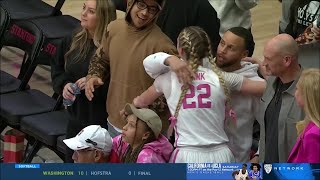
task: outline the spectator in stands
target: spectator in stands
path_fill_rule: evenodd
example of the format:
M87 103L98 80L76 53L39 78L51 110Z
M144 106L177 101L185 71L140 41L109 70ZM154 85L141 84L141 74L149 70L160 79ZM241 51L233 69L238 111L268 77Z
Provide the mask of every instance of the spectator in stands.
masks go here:
M91 61L86 84L86 95L89 100L98 99L94 95L95 88L103 84L103 79L107 77L105 73L110 71L110 82L107 100L107 111L109 115L108 120L108 130L112 138L120 134L127 121L121 118L119 113L127 102L132 102L134 97L140 94L149 87L153 83L153 79L148 76L144 70L143 63L144 58L153 53L161 51L176 54L176 48L172 42L160 29L155 23L156 19L162 9L164 0L128 0L128 5L125 19L119 19L109 24L104 36L104 40ZM168 108L160 100L159 103L155 103L155 108L157 113L161 113L160 117L164 116L163 129L168 128Z
M112 139L109 134L107 130L98 125L90 125L81 130L76 136L68 139L63 140L63 141L68 147L74 151L72 158L73 159L75 163L103 163L110 162L109 156L110 156L112 148Z
M282 11L282 15L280 19L279 26L279 34L284 33L286 28L287 27L289 23L290 9L291 5L294 0L279 0L280 3L281 1Z
M163 11L158 18L157 23L163 32L169 36L175 44L179 34L185 27L194 26L198 26L205 30L209 37L211 42L212 52L216 52L220 39L219 31L220 25L220 21L216 11L210 4L207 0L167 0Z
M220 36L221 36L229 29L233 27L243 27L251 31L252 22L250 9L251 9L256 6L259 0L209 0L210 3L218 13L218 17L220 20Z
M296 38L305 31L306 28L310 25L318 18L320 18L320 0L294 0L292 3L290 10L289 17L289 23L285 30L286 33L291 35L294 38ZM319 32L320 32L320 28L317 28ZM320 36L320 35L318 32L318 36Z
M161 134L162 122L159 116L153 111L149 109L144 108L142 109L138 109L131 104L126 104L123 114L125 120L126 118L127 124L123 128L122 134L118 136L113 139L113 150L118 156L122 163L165 163L169 161L173 148L169 141L165 136Z
M227 72L232 72L243 76L252 80L263 81L258 75L258 66L259 65L241 61L244 58L252 55L254 50L255 44L251 32L243 27L235 27L228 30L223 36L218 47L216 59L216 63L218 67ZM228 124L224 127L229 139L229 147L235 156L236 162L240 162L244 163L250 161L250 152L253 140L252 136L253 132L253 126L259 105L259 98L255 96L242 94L234 91L231 95L231 105L237 116L236 127L232 124Z
M303 110L299 107L297 102L294 98L295 88L301 73L301 67L298 62L298 46L294 39L289 34L280 34L268 41L264 49L264 62L260 65L261 69L265 68L267 73L268 73L272 76L267 77L265 73L261 73L267 78L267 87L260 101L259 114L257 118L260 125L260 132L259 155L254 158L251 162L259 162L258 161L269 163L286 162L297 138L295 124L304 117ZM253 62L259 62L261 61L253 60Z
M209 36L212 44L213 52L215 53L220 40L219 30L220 26L220 20L218 19L216 10L213 8L207 0L167 0L164 6L162 11L161 11L157 20L157 24L166 35L167 35L175 44L179 34L185 27L194 26L198 26L204 29ZM125 11L125 8L123 8L127 0L112 0L116 3L116 8L119 10Z
M66 38L64 43L63 52L64 57L58 57L56 61L53 61L51 65L52 67L51 72L53 88L56 93L62 94L65 99L75 100L72 106L66 107L71 116L67 129L66 136L68 138L74 137L80 130L89 125L95 124L107 128L106 117L107 115L105 109L106 92L108 87L108 77L105 81L105 85L97 90L95 94L98 98L91 102L86 99L84 91L75 98L71 84L74 83L82 90L84 89L86 80L85 76L87 75L90 60L100 43L102 39L105 26L111 22L111 21L116 19L116 10L111 0L86 0L83 6L83 9L81 15L81 28L72 36ZM73 151L68 149L66 156L66 162L73 162L72 158Z
M298 104L304 111L306 115L303 121L298 123L303 127L297 132L301 132L299 137L297 141L290 154L288 161L290 163L320 163L320 108L320 69L308 69L303 71L301 76L296 86L295 98Z
M300 63L302 67L309 68L314 68L320 66L319 58L320 54L320 24L316 21L320 19L320 0L294 0L291 6L290 10L289 23L285 30L285 32L291 35L296 40L299 45L299 57ZM307 45L312 42L314 45ZM313 25L313 24L317 25L318 24L318 28Z

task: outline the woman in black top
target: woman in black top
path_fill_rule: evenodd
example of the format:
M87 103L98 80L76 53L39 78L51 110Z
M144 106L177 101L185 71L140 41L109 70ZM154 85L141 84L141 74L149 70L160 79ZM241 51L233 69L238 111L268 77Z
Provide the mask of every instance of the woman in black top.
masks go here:
M83 9L81 15L81 27L79 31L71 37L66 37L64 40L63 46L60 50L64 52L58 54L65 54L64 57L58 57L51 65L51 73L54 91L57 93L62 94L65 99L74 99L73 91L70 84L76 83L81 90L81 94L77 95L73 105L66 107L71 116L67 129L66 138L70 138L76 136L78 132L88 125L100 125L105 128L107 128L106 98L109 81L109 79L104 79L104 85L96 89L94 93L96 98L92 101L88 101L85 95L84 90L86 79L85 77L87 74L90 61L97 48L101 42L105 27L112 21L116 19L116 10L111 0L86 0L83 6ZM72 157L73 151L69 149L67 152L65 162L73 162Z

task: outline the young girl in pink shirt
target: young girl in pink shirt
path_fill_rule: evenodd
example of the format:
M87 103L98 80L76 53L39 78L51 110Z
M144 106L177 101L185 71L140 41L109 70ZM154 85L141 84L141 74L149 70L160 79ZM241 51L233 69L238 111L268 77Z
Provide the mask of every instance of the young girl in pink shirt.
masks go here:
M123 127L122 134L113 138L113 145L112 152L115 152L118 157L118 161L124 163L165 163L169 161L173 148L167 138L160 133L162 128L162 122L159 116L153 111L149 109L144 108L138 109L131 104L126 104L123 114L128 123Z

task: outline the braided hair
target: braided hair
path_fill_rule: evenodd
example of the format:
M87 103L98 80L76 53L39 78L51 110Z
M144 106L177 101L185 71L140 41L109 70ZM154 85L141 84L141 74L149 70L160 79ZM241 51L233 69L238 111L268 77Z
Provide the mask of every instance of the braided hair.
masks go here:
M179 47L183 49L185 53L186 57L193 72L196 73L198 69L199 65L201 65L203 59L207 57L212 66L212 70L216 73L223 88L225 93L228 106L230 103L230 95L229 90L226 85L224 79L222 75L222 71L217 67L214 61L214 58L209 37L205 31L201 28L196 26L191 26L183 29L179 35L178 40ZM183 85L181 94L173 117L177 118L182 105L183 100L190 86Z
M142 141L142 143L134 149L133 148L131 145L128 145L128 146L124 153L122 155L122 149L123 145L122 136L120 140L120 145L118 148L118 152L120 152L120 159L122 163L136 163L137 159L145 144L149 143L155 140L156 140L155 134L154 133L150 127L144 122L139 119L137 119L136 128L139 120L140 121L141 121L145 129L145 132L150 132L150 134L148 138ZM135 140L137 128L135 132L134 138Z

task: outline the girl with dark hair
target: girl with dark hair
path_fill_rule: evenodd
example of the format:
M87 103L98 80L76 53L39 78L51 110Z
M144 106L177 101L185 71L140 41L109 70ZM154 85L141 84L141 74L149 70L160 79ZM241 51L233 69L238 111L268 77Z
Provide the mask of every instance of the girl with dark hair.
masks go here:
M122 134L114 138L113 139L113 152L115 152L119 158L120 162L127 163L165 163L169 161L173 148L167 138L160 133L162 128L162 123L160 117L153 111L149 109L139 109L135 108L132 104L127 104L125 107L124 112L127 123L123 128Z

